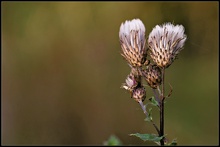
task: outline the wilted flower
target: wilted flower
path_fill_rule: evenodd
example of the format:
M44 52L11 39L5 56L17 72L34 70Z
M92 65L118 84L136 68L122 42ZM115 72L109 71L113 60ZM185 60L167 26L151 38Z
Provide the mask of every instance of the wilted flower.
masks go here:
M121 87L121 88L125 88L124 89L129 91L132 92L135 88L139 86L140 88L141 84L141 77L138 73L138 71L137 71L133 68L131 68L131 72L130 73L127 77L125 81L127 83L123 83Z
M161 85L162 80L161 73L161 69L156 65L149 64L151 65L147 66L147 69L143 70L142 73L143 77L144 77L148 84L151 88L155 89L160 85Z
M125 58L130 65L134 67L139 67L143 65L141 64L147 64L148 62L148 60L146 60L147 55L146 53L145 42L146 44L145 35L145 27L141 20L139 19L134 19L130 21L125 21L125 23L122 23L120 27L119 35L122 51L121 55Z
M174 25L170 23L166 23L161 26L157 25L157 26L153 28L152 32L150 34L148 39L148 43L150 51L150 55L153 60L159 67L163 67L166 68L170 66L175 59L176 57L183 48L185 42L187 37L186 36L184 33L184 28L182 25L178 25L174 26Z
M129 91L132 92L134 88L138 85L138 82L136 80L134 75L130 74L131 75L128 75L125 81L127 82L125 83L123 83L121 88L125 88L124 89Z

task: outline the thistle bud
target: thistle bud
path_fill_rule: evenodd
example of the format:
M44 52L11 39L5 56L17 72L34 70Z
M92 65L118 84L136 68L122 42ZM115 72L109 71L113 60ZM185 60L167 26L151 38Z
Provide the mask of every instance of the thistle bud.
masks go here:
M143 102L145 100L146 96L146 92L144 87L139 87L135 89L134 88L132 95L132 96L134 99L134 100L138 102L141 101Z
M166 23L161 26L157 25L156 28L155 26L149 36L148 41L149 48L150 52L150 55L153 60L159 67L166 68L170 66L176 58L180 51L182 50L187 37L186 36L184 33L184 28L182 25L178 25L174 26L174 25L170 23Z
M139 67L143 65L146 61L147 54L146 53L145 42L146 44L145 35L145 27L141 20L139 19L134 19L130 21L125 21L125 23L122 23L120 27L119 35L122 52L121 54L128 63L129 64L134 67Z
M162 80L161 73L161 69L156 65L151 65L151 64L147 67L148 68L144 70L143 69L142 74L144 78L147 82L150 87L154 89L155 89L160 85L161 85Z

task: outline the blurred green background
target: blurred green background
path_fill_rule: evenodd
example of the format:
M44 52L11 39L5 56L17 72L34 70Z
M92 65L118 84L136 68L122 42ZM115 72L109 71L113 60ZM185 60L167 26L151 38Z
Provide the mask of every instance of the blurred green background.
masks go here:
M144 121L145 117L138 103L134 101L126 91L120 88L130 70L127 64L120 55L119 28L122 22L136 18L141 18L146 28L146 37L155 25L170 22L184 25L187 36L187 40L184 48L179 55L179 59L174 62L166 71L166 93L170 92L168 82L173 86L173 94L167 101L165 105L165 132L169 140L177 138L179 145L217 145L219 136L218 73L219 22L218 17L218 2L1 2L2 40L2 145L102 145L113 134L119 138L124 145L156 145L151 142L144 142L138 138L129 136L130 133L156 133L152 125ZM153 113L154 120L159 126L159 112L154 108ZM152 96L152 92L148 87L147 97Z

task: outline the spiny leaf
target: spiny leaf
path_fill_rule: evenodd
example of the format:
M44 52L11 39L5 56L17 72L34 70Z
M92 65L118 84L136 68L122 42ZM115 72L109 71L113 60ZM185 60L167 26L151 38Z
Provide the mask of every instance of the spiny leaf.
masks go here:
M148 100L150 100L152 105L157 106L159 106L159 104L157 100L153 97L152 97Z
M143 120L148 121L149 121L149 122L153 120L152 115L152 108L149 108L148 114L146 118Z
M134 134L130 134L130 136L135 136L143 140L144 141L153 141L157 142L160 141L163 137L164 136L158 137L157 135L153 134L144 134L136 133Z
M121 141L114 135L111 135L108 140L103 143L104 145L109 146L117 146L122 145Z

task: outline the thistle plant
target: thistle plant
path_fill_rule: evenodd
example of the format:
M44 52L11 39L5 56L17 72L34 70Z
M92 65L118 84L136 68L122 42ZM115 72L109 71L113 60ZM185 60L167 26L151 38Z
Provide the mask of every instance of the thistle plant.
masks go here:
M165 23L162 25L156 25L151 32L148 37L148 41L146 43L145 32L145 27L143 23L140 19L134 19L128 22L128 20L121 24L119 34L120 43L122 51L121 54L128 64L131 70L125 81L121 87L128 91L133 99L140 104L143 111L146 116L145 120L151 123L154 127L158 134L139 134L141 133L130 134L131 136L135 136L145 141L153 141L160 145L175 145L178 143L175 139L170 143L168 143L166 136L164 133L164 103L166 98L171 96L172 92L172 86L169 93L166 97L165 94L165 69L169 67L173 63L177 56L183 48L185 42L187 37L184 33L184 27L181 25L174 25L170 23ZM152 108L148 108L151 106L154 106L158 108L160 116L159 128L153 120L152 113ZM143 103L147 96L148 88L153 90L154 95L149 98L149 102L145 104ZM145 80L148 86L146 88L143 83L143 80ZM149 53L151 60L147 59Z

